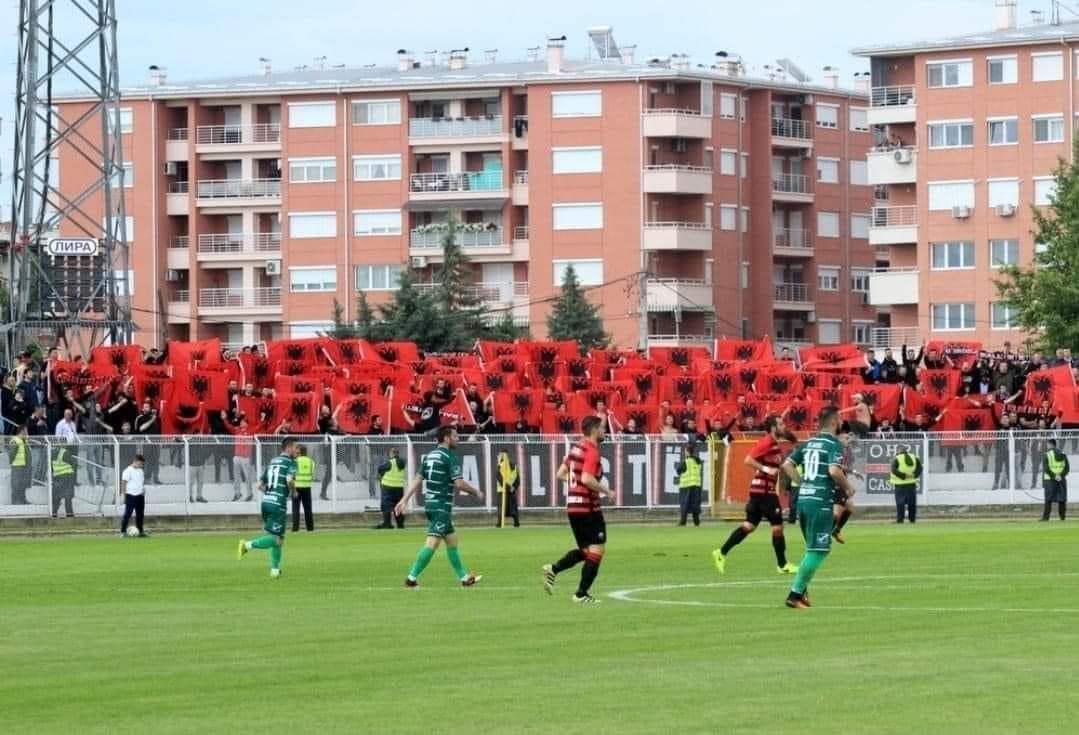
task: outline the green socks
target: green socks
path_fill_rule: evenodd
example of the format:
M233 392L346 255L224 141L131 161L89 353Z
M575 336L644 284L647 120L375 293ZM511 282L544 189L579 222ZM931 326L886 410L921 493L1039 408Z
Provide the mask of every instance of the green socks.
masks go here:
M279 570L283 551L282 546L276 543L276 538L272 535L266 535L252 540L247 544L250 549L270 549L271 569Z
M270 549L271 567L273 569L279 570L283 551L283 546L274 544Z
M266 535L250 541L250 548L255 549L269 549L276 546L274 536L270 535Z
M807 550L799 565L799 570L792 586L792 591L800 595L803 594L817 571L823 563L827 555L827 552L819 551L811 551Z
M409 578L415 581L428 565L434 554L434 550L425 545L420 550L408 574Z
M458 547L447 547L447 555L451 565L459 580L466 578L467 572L461 560Z

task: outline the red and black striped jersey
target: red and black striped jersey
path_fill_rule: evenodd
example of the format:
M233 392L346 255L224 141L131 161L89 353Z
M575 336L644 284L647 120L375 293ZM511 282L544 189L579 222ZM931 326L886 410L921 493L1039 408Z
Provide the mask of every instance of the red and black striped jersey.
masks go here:
M573 514L601 513L600 495L581 483L582 474L588 473L598 481L602 478L602 467L599 448L591 439L584 438L573 447L563 463L570 469L569 488L567 494L567 513Z
M775 493L778 470L783 461L783 454L780 444L769 434L758 441L751 451L749 456L766 467L777 469L777 475L771 475L760 470L755 471L750 487L750 493Z

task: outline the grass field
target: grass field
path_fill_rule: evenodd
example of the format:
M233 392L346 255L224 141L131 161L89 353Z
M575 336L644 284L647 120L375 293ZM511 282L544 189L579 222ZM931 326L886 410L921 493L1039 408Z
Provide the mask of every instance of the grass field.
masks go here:
M730 532L729 523L685 529L615 525L595 592L604 603L584 609L570 603L578 571L563 575L554 598L541 593L539 568L572 546L567 528L462 529L464 562L486 577L477 589L457 588L441 551L414 592L399 587L423 532L332 532L288 537L281 580L269 580L265 552L234 560L235 535L159 535L150 539L68 538L0 541L0 731L5 732L390 733L812 733L1075 732L1074 715L1079 689L1079 529L1061 524L933 522L899 527L855 521L814 582L812 611L788 610L782 604L789 579L777 576L767 533L757 533L736 550L722 579L712 570L708 553Z

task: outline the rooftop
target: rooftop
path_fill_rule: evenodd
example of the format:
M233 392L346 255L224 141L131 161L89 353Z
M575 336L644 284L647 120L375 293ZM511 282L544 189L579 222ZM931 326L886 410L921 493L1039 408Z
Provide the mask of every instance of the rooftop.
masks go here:
M894 56L922 52L1024 45L1079 40L1079 21L1058 24L1042 23L995 31L990 31L898 44L886 44L860 47L852 49L851 53L858 56Z

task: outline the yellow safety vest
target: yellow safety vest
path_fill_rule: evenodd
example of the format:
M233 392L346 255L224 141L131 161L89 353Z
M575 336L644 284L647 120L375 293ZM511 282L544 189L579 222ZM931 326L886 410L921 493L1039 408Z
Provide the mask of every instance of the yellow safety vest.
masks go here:
M692 488L697 488L702 486L702 464L699 459L691 456L687 456L684 461L685 465L685 469L679 477L679 486L680 490Z
M406 468L402 461L400 469L395 461L391 457L390 462L390 469L381 477L381 484L383 488L398 489L403 489L405 484L406 474Z
M1055 480L1056 476L1063 475L1065 467L1064 455L1057 450L1050 450L1046 455L1048 470L1044 475L1044 480Z
M918 463L917 457L905 452L896 456L898 468L904 475L913 475ZM916 477L908 477L891 474L890 481L893 486L902 486L915 485L918 481Z
M16 436L11 439L11 444L15 445L15 453L14 457L11 461L11 467L25 467L27 464L27 441L20 436Z
M75 471L73 466L66 460L67 449L58 449L51 464L53 477L59 477L73 475Z
M499 460L499 476L497 486L497 492L502 493L508 489L512 489L517 480L518 474L518 468L511 465L508 458Z
M303 489L310 489L313 483L315 466L314 460L307 456L300 456L296 458L297 472L295 480L295 487Z

